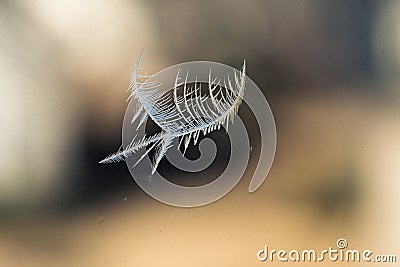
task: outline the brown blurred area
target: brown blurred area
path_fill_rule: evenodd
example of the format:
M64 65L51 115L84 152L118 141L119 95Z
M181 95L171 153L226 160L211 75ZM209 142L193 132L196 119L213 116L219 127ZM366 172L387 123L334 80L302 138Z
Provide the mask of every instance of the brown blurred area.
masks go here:
M351 249L370 249L379 254L397 254L399 248L400 128L400 92L398 87L400 66L400 3L395 1L260 1L160 1L125 0L116 2L103 0L4 1L0 2L0 147L2 151L0 166L0 266L238 266L279 265L284 263L258 262L256 253L266 245L279 249L324 249L335 244L338 237L346 238ZM246 190L252 174L249 170L237 187L224 198L207 206L190 209L171 207L160 203L143 193L130 176L125 164L99 165L98 160L119 147L128 84L136 57L142 47L145 52L146 70L150 73L180 62L196 60L218 61L239 68L246 58L249 77L259 85L273 110L277 125L278 141L275 162L267 179L259 190L250 195ZM331 265L340 263L323 262L310 265ZM311 263L295 263L308 267ZM251 167L257 157L252 156Z

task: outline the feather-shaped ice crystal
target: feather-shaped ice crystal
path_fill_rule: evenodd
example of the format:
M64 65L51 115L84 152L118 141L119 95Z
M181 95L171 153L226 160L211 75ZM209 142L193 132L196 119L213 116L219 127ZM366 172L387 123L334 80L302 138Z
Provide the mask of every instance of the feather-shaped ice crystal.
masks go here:
M132 123L138 121L138 128L146 122L149 117L162 129L160 133L138 139L134 138L127 147L114 153L104 159L99 163L110 163L124 160L133 153L144 147L149 147L139 159L136 164L141 160L154 148L155 153L152 162L152 175L156 171L158 164L171 146L174 138L180 138L179 146L184 145L184 154L192 139L196 146L200 133L206 134L221 127L221 125L226 125L226 129L235 116L242 101L245 89L245 62L241 72L234 73L233 82L229 76L222 79L213 78L210 70L208 84L195 82L187 83L188 73L181 75L178 70L176 75L174 85L171 89L165 88L154 80L152 75L147 76L140 74L143 67L141 51L135 65L129 90L130 94L128 100L134 97L137 103L135 108L136 112L132 118Z

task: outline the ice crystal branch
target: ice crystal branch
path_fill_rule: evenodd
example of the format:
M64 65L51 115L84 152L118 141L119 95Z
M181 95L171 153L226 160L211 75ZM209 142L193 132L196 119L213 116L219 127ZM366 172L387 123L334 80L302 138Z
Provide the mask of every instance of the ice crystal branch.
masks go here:
M191 141L196 145L201 133L206 134L217 129L224 125L227 131L229 122L232 122L243 99L245 88L245 77L246 65L244 61L242 71L234 71L234 79L233 83L228 75L222 82L213 77L210 69L207 90L202 89L201 83L196 82L191 84L187 83L189 72L182 79L178 70L172 92L166 92L160 89L161 85L154 81L148 81L154 76L141 74L143 67L143 52L141 51L135 64L128 90L129 94L128 100L135 98L134 113L130 123L138 122L137 130L150 118L162 129L160 133L137 140L135 136L127 147L114 153L104 159L99 163L109 163L121 161L142 148L147 148L137 162L143 159L154 148L151 173L154 174L161 160L172 145L172 141L176 138L181 138L179 146L183 143L185 153Z

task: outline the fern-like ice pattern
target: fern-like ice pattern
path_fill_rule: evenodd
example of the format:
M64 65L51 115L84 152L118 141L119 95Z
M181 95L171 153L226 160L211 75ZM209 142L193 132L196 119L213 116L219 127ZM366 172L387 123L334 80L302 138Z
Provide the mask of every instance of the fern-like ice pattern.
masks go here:
M180 138L179 147L183 144L185 153L191 141L196 145L201 133L206 134L217 129L224 125L228 130L228 124L232 122L242 101L245 89L245 62L241 72L235 73L233 82L229 77L217 81L217 78L213 78L210 70L208 84L195 82L187 83L188 72L181 77L179 71L176 76L174 87L168 91L160 89L162 85L152 80L153 76L142 75L143 64L141 51L135 64L131 82L128 90L130 94L127 100L136 99L135 112L131 122L139 121L137 129L146 122L149 117L161 128L161 132L154 135L141 138L134 137L127 147L112 154L99 162L108 163L122 161L142 148L148 147L135 165L143 159L150 151L154 149L151 175L155 172L159 163L170 147L175 138Z

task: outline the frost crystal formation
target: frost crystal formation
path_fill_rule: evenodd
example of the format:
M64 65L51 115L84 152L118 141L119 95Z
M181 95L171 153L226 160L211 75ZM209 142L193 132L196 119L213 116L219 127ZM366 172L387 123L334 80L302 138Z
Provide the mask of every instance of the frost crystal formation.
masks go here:
M228 124L232 122L242 101L245 89L245 62L241 72L235 72L232 82L229 76L222 79L213 78L210 68L208 83L193 82L195 83L187 83L188 73L181 75L178 70L173 87L169 91L153 79L157 76L141 74L143 62L141 51L135 65L129 90L130 94L127 100L135 100L134 113L131 123L138 122L137 129L146 122L148 118L154 121L162 130L157 134L140 138L134 137L127 147L116 152L103 159L100 163L109 163L121 161L142 148L147 148L135 165L154 149L154 156L152 160L152 175L156 171L158 164L171 146L174 139L180 137L179 148L183 143L184 149L183 155L192 140L196 146L200 133L206 134L217 129L224 125L228 130Z

